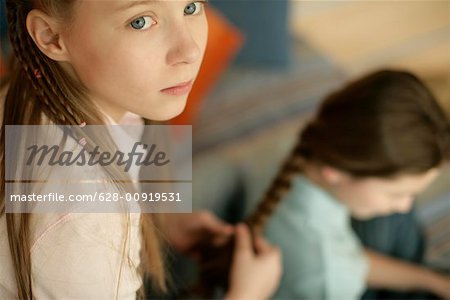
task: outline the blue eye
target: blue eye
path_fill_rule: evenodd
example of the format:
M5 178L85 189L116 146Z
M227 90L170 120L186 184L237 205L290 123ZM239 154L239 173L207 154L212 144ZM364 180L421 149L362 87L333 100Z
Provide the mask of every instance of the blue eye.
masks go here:
M187 15L195 15L201 12L202 9L204 4L203 2L198 1L188 4L184 9L184 14Z
M152 25L156 24L152 17L148 16L142 16L144 17L140 17L134 20L130 23L131 27L137 30L142 30L150 28Z

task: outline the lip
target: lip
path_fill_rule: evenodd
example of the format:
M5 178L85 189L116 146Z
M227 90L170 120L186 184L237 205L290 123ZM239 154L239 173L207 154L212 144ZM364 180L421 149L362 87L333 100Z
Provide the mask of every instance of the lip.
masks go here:
M163 93L176 96L179 96L187 94L191 89L193 85L193 80L189 80L191 81L184 82L179 84L178 85L163 89L160 91Z

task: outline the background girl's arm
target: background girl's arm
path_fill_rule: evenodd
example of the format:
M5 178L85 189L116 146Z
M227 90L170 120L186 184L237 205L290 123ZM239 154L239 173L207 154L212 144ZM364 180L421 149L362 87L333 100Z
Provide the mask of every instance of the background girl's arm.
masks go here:
M366 249L366 255L369 261L370 266L367 281L370 288L383 288L395 290L409 291L412 290L421 290L433 293L445 299L450 299L450 276L446 276L432 271L426 268L383 255L379 253Z

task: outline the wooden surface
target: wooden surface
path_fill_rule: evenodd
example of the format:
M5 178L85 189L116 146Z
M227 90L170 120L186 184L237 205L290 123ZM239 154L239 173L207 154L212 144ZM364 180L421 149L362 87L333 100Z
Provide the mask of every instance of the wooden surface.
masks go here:
M413 71L423 78L430 84L445 108L450 114L450 1L299 1L291 1L291 27L294 35L299 37L314 47L351 76L355 76L373 69L381 67L390 67L403 68Z

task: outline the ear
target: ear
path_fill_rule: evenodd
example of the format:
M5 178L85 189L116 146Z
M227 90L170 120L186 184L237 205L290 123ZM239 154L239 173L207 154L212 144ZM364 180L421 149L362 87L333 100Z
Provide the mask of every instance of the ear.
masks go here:
M40 10L34 9L27 16L26 24L28 32L40 51L50 58L56 61L68 61L68 53L63 41L61 31L62 27L56 20Z
M328 184L333 185L339 184L344 182L348 180L350 177L348 174L342 171L332 167L328 166L325 166L321 167L320 173L322 177Z

